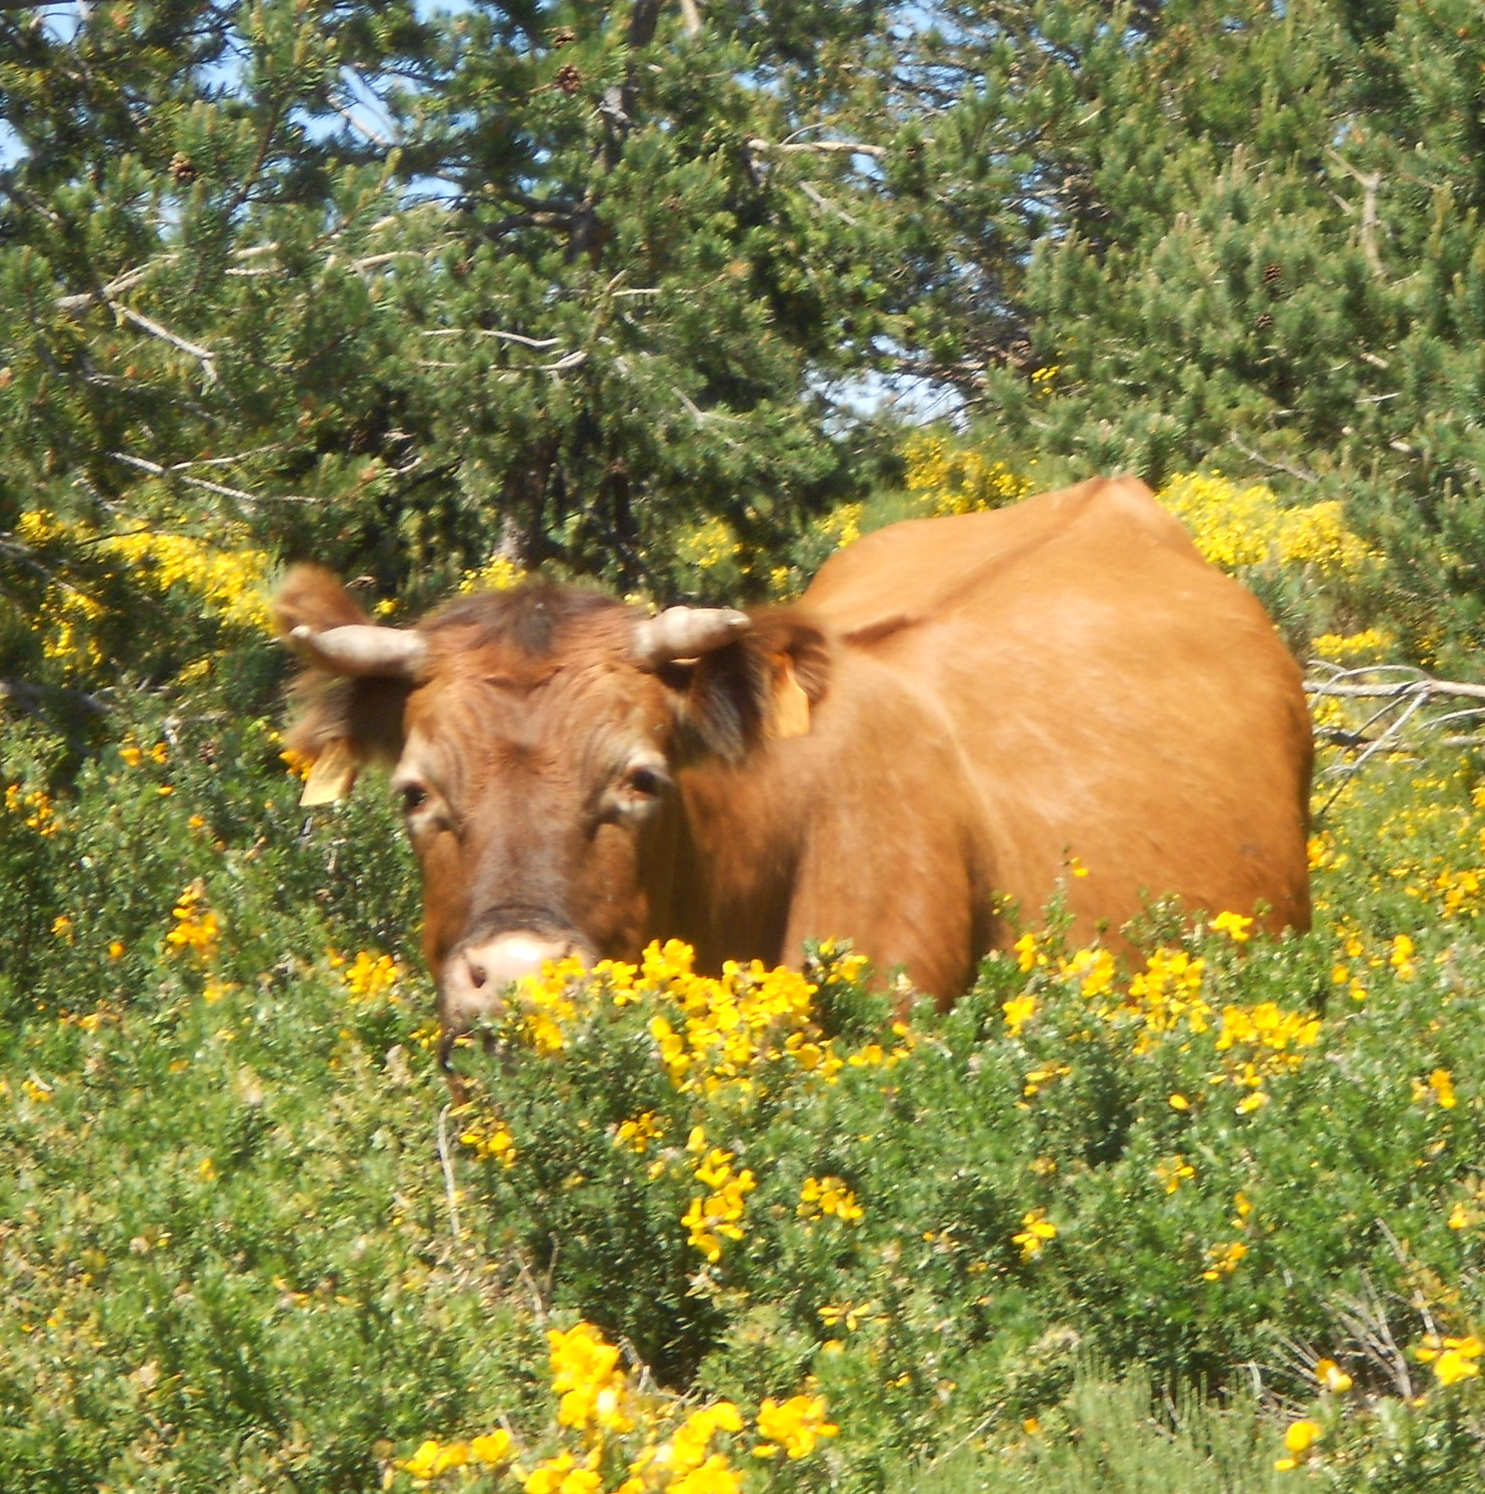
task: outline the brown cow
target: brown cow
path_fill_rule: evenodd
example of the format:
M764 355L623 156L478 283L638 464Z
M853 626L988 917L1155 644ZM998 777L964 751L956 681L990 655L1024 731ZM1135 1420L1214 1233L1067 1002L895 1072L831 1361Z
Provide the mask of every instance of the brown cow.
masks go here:
M1188 909L1256 914L1272 929L1309 922L1306 844L1311 735L1298 671L1254 597L1209 565L1138 480L1091 481L998 511L904 523L871 534L830 559L798 606L753 612L676 608L655 618L592 592L539 585L456 600L408 631L371 626L336 581L311 566L293 570L278 598L280 624L311 667L292 745L319 758L306 798L334 798L365 759L385 759L425 878L426 956L438 980L440 1019L451 1038L496 1007L509 981L565 953L633 960L652 936L690 941L704 970L729 957L798 962L805 938L844 935L882 971L898 966L945 1005L969 985L980 957L1009 938L999 898L1034 914L1061 884L1079 936L1117 929L1152 897L1177 895Z

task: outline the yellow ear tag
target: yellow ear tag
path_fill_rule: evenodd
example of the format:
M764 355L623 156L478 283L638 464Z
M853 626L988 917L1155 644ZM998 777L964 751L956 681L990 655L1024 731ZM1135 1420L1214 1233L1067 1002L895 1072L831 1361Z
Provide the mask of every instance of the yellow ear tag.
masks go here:
M809 697L796 678L792 661L787 654L775 663L773 711L771 735L776 738L788 738L808 735L811 726Z
M316 759L305 782L300 801L301 806L311 807L332 803L344 798L350 791L357 777L358 767L348 739L332 739Z

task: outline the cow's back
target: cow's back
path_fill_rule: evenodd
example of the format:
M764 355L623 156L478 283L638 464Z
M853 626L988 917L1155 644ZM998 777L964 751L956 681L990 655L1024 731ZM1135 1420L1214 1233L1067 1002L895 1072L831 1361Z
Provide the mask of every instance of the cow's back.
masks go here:
M911 757L916 734L955 756L962 771L921 785L925 809L941 815L935 794L954 794L981 878L1034 915L1061 880L1083 935L1099 922L1115 926L1139 912L1144 898L1177 894L1190 909L1252 911L1266 905L1271 926L1306 925L1309 911L1305 838L1311 741L1298 670L1254 597L1201 559L1183 530L1135 479L1093 481L993 512L904 523L870 534L828 561L804 600L838 637L837 676L848 693L856 676L889 674L919 709L886 713L871 729L891 735L914 721L899 750Z

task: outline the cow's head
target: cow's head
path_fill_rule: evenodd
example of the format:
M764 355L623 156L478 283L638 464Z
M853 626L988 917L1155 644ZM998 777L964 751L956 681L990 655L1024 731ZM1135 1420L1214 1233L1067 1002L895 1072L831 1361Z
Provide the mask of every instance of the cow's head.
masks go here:
M317 760L305 797L322 802L348 790L359 766L378 759L391 767L390 784L424 874L425 953L438 983L440 1019L447 1043L497 1010L510 982L564 956L635 959L640 951L650 912L642 862L674 795L673 771L701 755L738 762L823 693L826 650L819 631L785 608L752 617L729 609L672 608L656 617L592 592L538 584L454 600L409 630L373 625L337 581L317 567L292 569L276 599L278 624L306 666L289 746Z

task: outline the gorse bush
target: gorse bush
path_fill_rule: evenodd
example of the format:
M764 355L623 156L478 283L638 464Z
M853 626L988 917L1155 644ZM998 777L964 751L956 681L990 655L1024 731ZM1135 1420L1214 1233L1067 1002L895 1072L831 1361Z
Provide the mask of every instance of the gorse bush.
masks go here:
M460 1104L438 1071L430 989L413 952L418 905L413 864L375 788L311 813L262 703L280 666L247 583L262 561L159 533L125 556L60 523L36 543L79 546L179 617L158 692L104 685L109 621L56 602L52 667L107 694L106 744L84 754L40 723L8 727L0 816L0 1003L7 1017L0 1071L0 1249L11 1290L0 1314L0 1487L30 1491L422 1488L555 1494L1096 1487L1412 1489L1481 1479L1485 1103L1485 786L1473 756L1373 759L1354 777L1321 775L1311 850L1316 927L1270 940L1227 909L1194 926L1154 905L1125 942L1069 947L1058 900L982 966L973 990L944 1017L840 946L819 944L800 972L739 965L698 973L684 945L653 945L637 964L558 965L518 989L489 1033L456 1049ZM1340 661L1387 646L1366 603L1373 559L1327 504L1285 509L1264 489L1186 476L1161 492L1207 552L1245 578L1313 594L1301 619ZM895 504L965 511L1016 496L1009 470L924 441ZM816 524L811 543L833 549L882 515L853 503ZM719 570L748 558L714 525L694 540ZM518 568L499 554L466 585L506 585Z
M1099 1405L1144 1408L1155 1469L1164 1396L1228 1401L1181 1423L1200 1477L1242 1463L1227 1486L1410 1489L1478 1477L1485 1192L1477 1175L1485 1127L1480 777L1470 758L1370 763L1327 809L1313 841L1316 929L1267 941L1234 914L1191 931L1152 908L1141 956L1064 945L1055 907L944 1017L869 989L851 952L823 945L802 973L743 967L701 976L683 946L654 947L637 967L557 968L522 989L488 1043L456 1050L468 1098L455 1110L434 1062L431 994L412 954L414 878L378 794L307 815L268 724L140 701L117 745L60 782L45 734L12 733L0 833L7 931L0 1247L11 1287L0 1320L0 1485L25 1490L436 1487L547 1490L1015 1488L1030 1480L1116 1479L1130 1445L1097 1454Z

